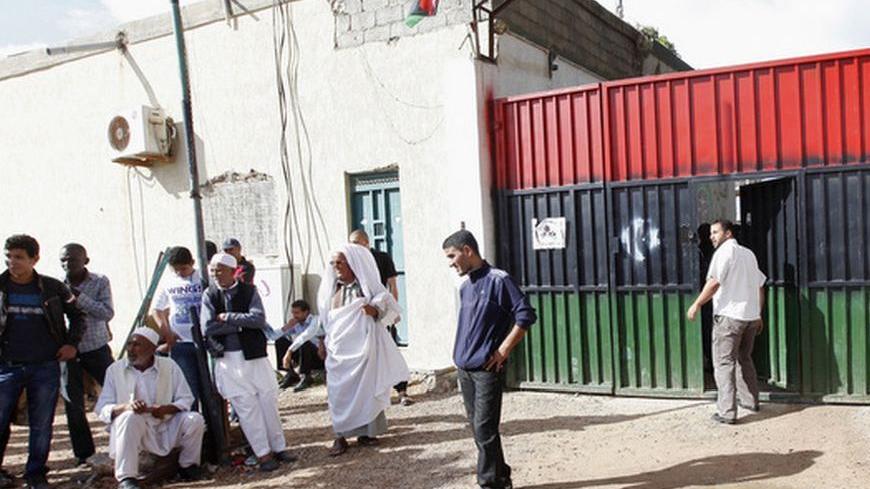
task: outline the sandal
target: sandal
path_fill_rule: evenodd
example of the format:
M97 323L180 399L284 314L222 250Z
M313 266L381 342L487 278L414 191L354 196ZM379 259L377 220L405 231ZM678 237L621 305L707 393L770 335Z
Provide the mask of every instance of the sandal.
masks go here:
M361 436L357 438L357 443L362 446L371 446L380 444L378 439L374 437L365 436Z
M346 452L348 448L348 444L345 438L337 438L328 452L328 456L335 457L340 456Z

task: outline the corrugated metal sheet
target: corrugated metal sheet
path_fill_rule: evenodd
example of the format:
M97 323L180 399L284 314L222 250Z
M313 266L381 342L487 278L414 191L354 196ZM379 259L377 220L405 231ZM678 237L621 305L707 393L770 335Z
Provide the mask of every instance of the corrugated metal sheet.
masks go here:
M654 76L576 88L572 91L551 92L495 101L496 150L496 185L500 188L518 189L565 185L581 182L637 180L832 166L867 161L870 150L870 96L864 88L870 76L870 50L855 51L718 69Z
M605 194L602 185L588 185L541 192L504 192L499 198L500 264L520 282L539 314L539 321L530 331L519 350L521 354L514 363L513 383L526 387L565 388L581 391L612 392L612 356L610 306L607 291L608 284L606 223L604 218ZM566 248L561 249L534 250L531 238L534 219L540 220L549 217L565 217L567 224Z
M604 84L607 161L614 181L685 176L725 174L835 165L867 161L870 139L870 102L865 95L865 81L870 75L870 51L865 51L748 66Z
M801 311L804 382L804 392L808 394L828 394L844 398L870 400L870 310L868 306L870 302L870 169L814 173L806 175L806 210L807 214L806 265L807 283L802 289L803 302Z
M618 240L612 254L613 259L614 329L618 349L616 355L617 392L671 395L702 394L703 378L700 323L687 323L685 312L692 299L693 284L697 275L697 251L691 232L695 227L695 202L688 182L663 183L614 188L611 192L612 235Z
M498 188L509 189L552 187L589 182L599 182L604 180L604 163L600 89L596 86L564 92L557 92L542 96L522 97L498 100L495 106L496 148L496 184Z

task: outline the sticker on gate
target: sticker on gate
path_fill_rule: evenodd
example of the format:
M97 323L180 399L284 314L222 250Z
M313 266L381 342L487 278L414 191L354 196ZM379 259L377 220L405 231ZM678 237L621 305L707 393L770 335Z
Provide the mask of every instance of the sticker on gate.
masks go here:
M539 220L534 218L531 221L533 232L532 240L533 244L533 249L537 250L550 249L564 249L566 245L566 221L565 217L551 217Z

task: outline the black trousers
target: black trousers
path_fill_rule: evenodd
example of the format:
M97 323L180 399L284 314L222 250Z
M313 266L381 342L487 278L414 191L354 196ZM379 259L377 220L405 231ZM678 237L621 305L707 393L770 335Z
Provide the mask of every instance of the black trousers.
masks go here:
M280 371L285 371L288 370L284 368L282 361L286 352L292 344L291 340L283 336L274 342L274 346L276 354L276 369Z
M401 393L407 391L408 381L402 381L395 385L394 388L396 391ZM395 325L390 325L388 329L395 344L399 345L397 333L397 329Z
M114 362L109 346L105 345L97 350L78 354L75 360L67 362L68 375L66 388L70 400L64 402L69 433L73 448L74 455L80 459L86 459L95 453L95 448L90 427L87 420L84 404L83 372L87 372L92 378L102 386L104 382L106 369Z
M325 368L323 360L321 360L318 354L317 348L309 342L306 342L297 350L292 354L292 358L295 364L298 366L299 374L303 375L307 375L315 370L322 370Z
M470 371L458 369L458 378L467 415L472 427L475 443L478 449L477 474L477 481L480 487L502 489L511 485L511 469L505 461L499 432L499 428L505 377L504 372Z

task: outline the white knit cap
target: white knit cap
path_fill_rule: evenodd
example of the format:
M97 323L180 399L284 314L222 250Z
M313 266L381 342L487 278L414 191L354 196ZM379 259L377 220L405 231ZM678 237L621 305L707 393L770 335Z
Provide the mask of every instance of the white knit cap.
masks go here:
M154 345L157 346L159 342L159 334L151 328L147 327L139 327L134 330L132 334L135 335L141 336L149 341Z
M223 265L233 269L237 268L237 260L232 255L223 252L219 252L212 257L210 261L210 265L214 266L219 265Z

